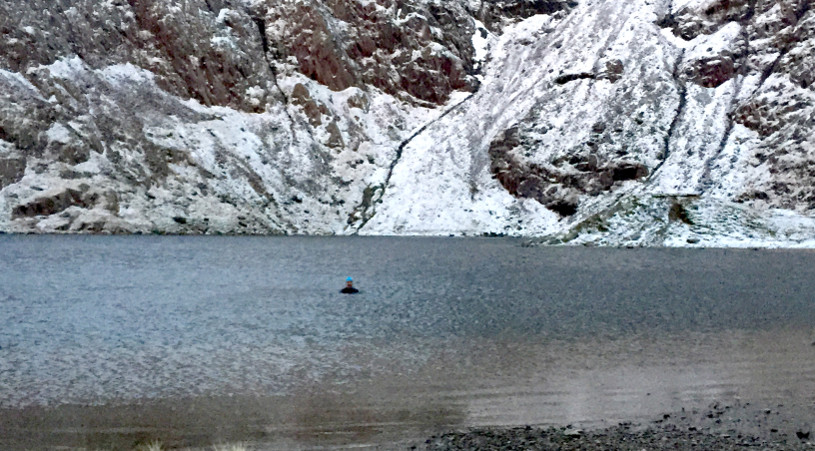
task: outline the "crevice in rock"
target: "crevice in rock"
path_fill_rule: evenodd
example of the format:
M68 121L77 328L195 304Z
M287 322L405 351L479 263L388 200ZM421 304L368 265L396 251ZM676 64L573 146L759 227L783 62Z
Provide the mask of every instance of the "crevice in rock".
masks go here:
M768 136L775 132L779 129L778 125L769 125L762 120L762 116L767 112L769 106L766 102L762 102L756 95L759 94L768 79L775 73L778 66L794 47L796 41L793 40L778 47L778 53L771 63L765 66L761 71L759 80L751 94L752 98L750 102L738 106L731 114L733 121L741 124L750 129L754 130L764 137ZM811 2L802 2L794 14L794 21L787 26L793 27L797 27L806 14L811 10Z
M361 215L360 222L353 234L357 234L367 223L375 215L375 211L368 213L369 209L373 208L382 201L395 169L401 158L404 150L406 146L430 127L451 113L458 109L475 95L477 91L470 94L464 99L445 111L435 119L425 124L400 143L396 150L395 157L390 163L385 180L382 185L366 188L363 200L353 211L352 215L356 213ZM348 223L356 222L352 216Z
M208 10L212 13L216 14L219 12L220 8L217 7L212 4L212 0L205 0L205 2L204 2L206 5Z
M414 139L431 126L457 109L463 104L472 98L475 94L474 92L455 105L442 113L439 117L429 122L421 127L405 140L403 140L397 148L396 155L393 161L391 162L386 179L385 184L387 186L395 168L401 158L404 148Z
M699 191L704 191L710 188L713 182L711 178L711 173L713 162L721 155L729 140L735 125L735 115L738 105L738 101L743 84L743 78L748 72L748 66L750 50L749 21L755 16L755 12L757 0L750 0L748 7L748 11L740 21L742 28L741 35L744 40L744 46L734 80L734 91L732 95L729 107L725 117L725 129L716 151L706 162L704 170L699 183ZM736 78L739 76L743 77L741 79Z
M665 8L665 14L654 23L660 28L669 28L673 29L677 24L676 18L673 11L674 0L669 0Z
M748 10L746 14L742 18L740 22L743 26L747 24L755 17L757 2L759 0L749 0L748 5Z
M773 119L777 111L776 103L773 99L775 93L767 93L771 96L762 96L761 92L768 79L778 70L789 75L785 67L778 67L784 64L784 60L800 41L800 36L787 36L777 47L777 53L772 62L761 68L760 78L747 102L740 104L733 113L734 121L756 132L764 139L783 128L783 122ZM789 23L785 22L786 27L793 29L797 32L802 20L812 9L811 1L799 3L798 7L793 13L794 18L790 19Z
M772 63L763 70L758 84L755 90L756 93L761 89L766 81L774 72L779 62L786 56L790 49L790 44L789 44L779 49L779 53ZM800 7L795 14L795 23L790 25L793 27L798 26L801 20L811 8L810 1L802 1Z
M271 51L271 47L266 32L266 25L264 19L260 17L252 16L251 18L257 27L261 42L264 58L266 61L272 75L272 80L276 88L283 98L286 105L289 105L289 100L284 91L280 87L277 79L278 77L277 69L273 63L269 58L269 54Z
M561 75L554 79L554 83L561 85L574 81L584 79L592 79L592 80L596 79L596 75L591 73L583 72L584 73L571 74L567 74Z
M290 102L289 98L279 85L278 80L278 74L275 66L269 55L272 50L266 32L266 25L264 19L250 13L250 18L255 24L261 40L263 55L272 76L272 81L275 87L280 94L284 102L284 111L292 126L292 139L296 141L296 134L294 130L296 123L294 119L288 110L288 106ZM311 134L310 130L307 131Z
M679 73L685 53L685 49L682 49L676 60L672 76L676 84L679 97L675 115L670 125L667 133L664 139L663 156L662 160L653 169L649 181L654 178L655 175L668 159L670 155L671 142L682 118L687 101L687 88L681 79Z

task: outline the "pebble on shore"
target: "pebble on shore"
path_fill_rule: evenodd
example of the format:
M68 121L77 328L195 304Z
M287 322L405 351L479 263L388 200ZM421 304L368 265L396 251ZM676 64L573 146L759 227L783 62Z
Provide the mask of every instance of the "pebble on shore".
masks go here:
M430 451L473 450L578 450L591 451L610 450L639 451L643 449L654 450L742 450L746 448L754 448L766 450L815 450L815 444L809 442L810 433L808 429L790 429L790 423L796 416L795 412L752 408L749 403L730 405L714 403L706 409L679 412L675 415L667 413L647 424L622 423L611 427L585 431L572 426L543 428L530 426L509 428L477 428L464 431L450 432L427 439L422 446L415 446L411 449L424 449Z

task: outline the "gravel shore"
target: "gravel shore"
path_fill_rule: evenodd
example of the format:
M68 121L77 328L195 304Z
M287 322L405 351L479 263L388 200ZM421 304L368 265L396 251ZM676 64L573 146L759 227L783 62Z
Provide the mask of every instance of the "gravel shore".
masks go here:
M453 450L645 450L738 450L751 449L774 450L815 450L815 438L811 434L814 406L787 408L780 406L774 408L762 408L740 403L730 405L714 403L709 408L663 414L661 418L643 424L623 423L611 427L583 430L574 426L556 427L475 428L464 431L451 432L429 438L424 443L414 445L410 449L422 449L430 451Z
M346 416L314 418L319 412L310 410L305 413L315 424L287 423L287 417L269 413L276 407L286 412L294 411L282 405L282 400L253 401L248 399L229 400L200 398L193 400L168 400L149 405L81 407L64 406L56 409L33 409L0 411L0 450L76 449L130 450L144 443L161 442L162 449L211 450L213 444L244 442L250 450L366 449L387 450L631 450L736 450L751 449L774 450L815 450L815 406L814 399L801 399L771 406L753 404L736 400L712 403L705 408L689 409L660 414L649 421L616 423L609 420L599 425L587 425L457 428L450 425L451 430L421 428L409 433L409 425L415 426L416 417L402 418L402 422L382 422L388 412L383 411L345 423L341 421ZM428 438L429 431L441 432ZM330 407L321 402L319 409Z

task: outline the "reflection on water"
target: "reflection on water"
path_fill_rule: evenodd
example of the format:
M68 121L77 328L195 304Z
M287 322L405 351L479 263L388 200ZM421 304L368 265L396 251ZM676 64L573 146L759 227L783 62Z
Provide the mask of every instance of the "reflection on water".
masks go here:
M153 437L177 446L202 445L220 441L251 440L271 448L400 443L450 428L480 425L562 424L599 425L653 417L661 413L736 398L771 404L812 403L815 381L811 326L815 315L810 296L815 254L803 251L653 250L523 248L514 240L118 237L0 237L0 409L0 426L11 433L0 439L0 449L15 448L26 440L98 448L125 447ZM363 290L359 296L341 296L336 292L349 274Z
M168 446L203 446L218 442L251 441L260 449L344 448L354 446L398 448L442 431L470 426L574 424L586 427L612 425L622 421L647 421L682 409L703 408L713 402L733 403L741 400L772 407L784 404L788 410L815 403L815 358L808 331L779 329L773 331L704 333L601 341L583 340L575 341L453 342L431 359L407 372L392 372L381 361L371 362L368 372L352 381L303 382L284 394L216 395L122 403L113 405L15 409L0 412L6 431L13 431L0 441L0 447L8 449L31 440L90 448L121 449L159 438ZM359 353L349 354L349 363L362 364ZM798 419L805 422L814 420L811 409Z
M470 404L468 422L479 425L540 423L549 424L578 423L592 425L610 424L633 419L645 420L686 407L704 406L715 400L730 400L742 398L771 405L798 400L815 401L813 375L815 351L809 343L808 334L800 331L776 330L770 332L754 333L734 332L702 334L690 337L670 335L646 341L630 340L538 349L539 355L562 352L548 368L538 367L519 381L503 383L493 381L495 389L485 388L481 398Z

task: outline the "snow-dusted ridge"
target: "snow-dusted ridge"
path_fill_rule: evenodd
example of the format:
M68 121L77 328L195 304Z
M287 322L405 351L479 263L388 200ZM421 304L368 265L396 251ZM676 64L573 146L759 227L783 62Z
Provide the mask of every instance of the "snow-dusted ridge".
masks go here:
M815 11L808 0L729 2L714 0L604 0L527 2L431 1L304 1L236 0L94 4L84 1L50 3L51 8L0 6L0 13L21 23L0 46L0 232L30 232L471 235L494 234L539 237L541 243L692 246L813 246L815 235L815 132Z

